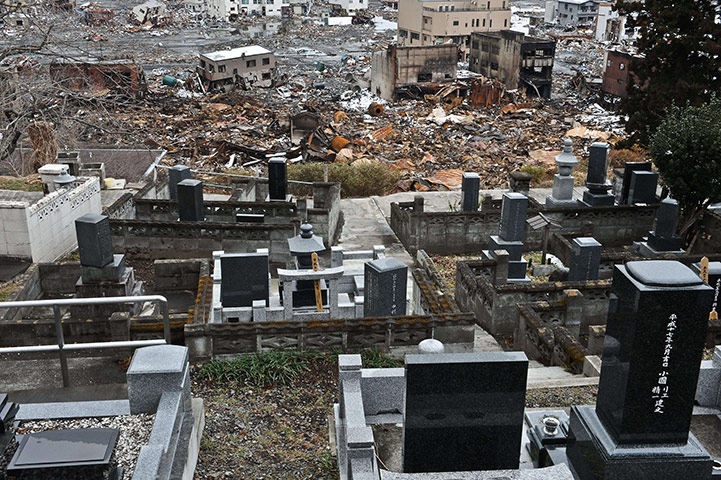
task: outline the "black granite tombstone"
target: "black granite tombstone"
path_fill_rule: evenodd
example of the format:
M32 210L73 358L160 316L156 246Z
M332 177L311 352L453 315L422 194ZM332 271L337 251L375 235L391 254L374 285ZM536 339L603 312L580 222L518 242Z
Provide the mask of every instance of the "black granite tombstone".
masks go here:
M178 183L177 187L178 199L178 208L180 221L204 221L203 189L203 185L201 181L193 179L187 179Z
M407 265L391 257L384 257L366 263L364 270L364 316L397 316L406 314Z
M285 159L273 158L268 161L269 183L269 199L272 201L286 201L287 195L287 168Z
M628 202L629 193L631 182L631 176L633 171L651 171L651 162L645 161L647 162L629 162L625 163L622 185L621 205L626 205Z
M264 300L268 307L269 293L269 259L268 254L254 253L242 253L238 254L225 254L220 256L221 268L221 302L224 307L252 307L253 300Z
M610 206L614 205L614 196L608 193L612 186L606 179L607 157L609 144L601 142L595 142L590 146L589 153L589 157L588 172L586 182L587 189L583 195L583 203L590 206Z
M632 171L628 199L628 204L633 205L641 203L648 204L656 203L656 191L658 182L659 174L651 171Z
M479 200L480 178L478 173L464 172L462 176L462 211L478 211Z
M524 241L525 237L526 218L526 214L528 203L528 198L520 193L511 192L503 194L502 207L499 234L500 238L507 241Z
M519 465L528 360L523 352L494 353L424 354L406 356L406 391L403 439L403 471L409 473L516 469Z
M7 467L7 471L11 478L41 480L107 478L114 450L120 430L113 428L89 428L91 429L55 430L27 434L20 437L18 447Z
M676 261L655 260L634 262L615 266L612 288L613 292L607 324L600 380L596 407L584 406L572 407L568 456L579 480L676 480L680 478L707 478L711 471L711 459L689 431L700 364L704 346L707 318L702 314L711 300L713 290L687 267Z
M572 250L571 259L569 267L568 281L582 281L597 280L598 278L602 249L602 245L595 239L591 237L579 237L572 240Z
M192 178L192 173L189 167L182 165L175 165L169 169L169 180L168 178L169 195L170 199L177 201L178 199L177 190L177 186L181 181Z
M95 267L101 268L113 262L112 242L109 218L104 215L90 213L82 216L75 221L75 225L81 266Z
M677 219L678 203L675 199L666 198L660 203L655 216L653 231L649 232L648 241L649 246L657 251L675 251L681 249L681 238L675 234Z

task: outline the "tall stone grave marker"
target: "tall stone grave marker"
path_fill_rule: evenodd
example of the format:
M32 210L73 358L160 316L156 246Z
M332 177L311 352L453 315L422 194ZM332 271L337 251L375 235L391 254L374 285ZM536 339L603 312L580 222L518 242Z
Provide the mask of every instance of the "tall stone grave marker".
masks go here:
M90 213L82 216L75 220L75 224L81 265L85 266L101 268L113 262L112 242L110 224L108 217L104 215Z
M477 211L479 202L480 176L476 173L464 172L462 176L462 211Z
M647 240L638 243L639 253L643 256L649 258L655 258L669 254L679 256L685 254L685 251L681 248L682 240L675 232L676 228L678 208L678 202L670 198L666 198L660 203L655 216L653 231L649 232Z
M364 316L398 316L406 314L407 281L407 266L393 257L384 257L366 263L364 269Z
M579 237L572 240L572 251L571 260L569 268L568 281L589 281L598 279L602 249L602 245L598 241L592 237Z
M263 300L268 307L269 293L269 258L267 253L240 253L238 254L224 254L220 256L221 270L221 302L224 307L253 307L253 300Z
M554 175L554 183L552 195L547 197L546 202L546 208L552 208L577 207L578 203L573 197L574 177L571 175L574 167L578 164L578 159L573 155L572 146L572 140L567 137L564 141L563 151L555 159L558 169L558 173Z
M509 255L508 270L508 282L523 282L530 281L526 275L527 262L522 260L523 241L525 240L526 216L528 201L527 197L519 193L512 192L503 194L499 235L489 236L488 251L484 253L487 258L495 258L495 251L506 250Z
M495 352L491 353L433 354L406 355L406 390L403 439L403 471L407 473L517 469L519 465L528 360L523 352Z
M273 158L268 161L269 183L269 201L289 201L287 193L287 167L285 159Z
M182 165L175 165L169 169L169 180L168 182L170 199L177 201L178 199L177 190L177 186L181 181L192 178L192 174L190 168L186 166Z
M203 186L201 181L193 179L187 179L178 183L177 187L178 193L178 203L179 217L180 221L204 221Z
M615 201L614 195L608 193L612 186L606 179L607 159L609 144L602 142L595 142L590 147L588 171L586 182L587 189L583 195L583 204L590 206L613 206Z
M596 406L572 407L568 451L569 462L580 480L677 480L681 478L710 478L711 458L689 431L699 371L704 345L707 320L703 314L712 298L714 290L707 285L690 269L679 262L664 260L630 262L615 267L612 287L613 291L606 332L600 381Z
M628 202L629 205L633 205L641 203L648 204L656 203L656 190L658 182L659 174L652 171L634 171L631 172Z

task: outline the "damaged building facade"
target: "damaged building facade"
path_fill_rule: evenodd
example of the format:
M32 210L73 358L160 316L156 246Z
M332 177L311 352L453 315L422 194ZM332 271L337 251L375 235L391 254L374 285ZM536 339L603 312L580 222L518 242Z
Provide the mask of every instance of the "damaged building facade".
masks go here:
M404 0L400 0L398 8L398 44L403 45L429 45L452 44L457 46L462 57L466 57L470 48L470 35L474 32L483 32L496 31L509 28L511 21L511 12L508 0L464 1Z
M598 4L601 3L593 0L556 0L546 2L546 7L545 20L550 23L555 22L563 26L580 26L591 25L595 23L598 12Z
M228 50L223 50L204 54L200 54L198 72L211 89L241 82L251 83L258 86L271 86L273 74L276 67L275 55L270 51L258 45L252 45Z
M377 95L387 100L393 100L406 88L416 88L420 89L422 84L434 84L455 81L457 71L457 47L453 45L421 46L408 46L390 45L385 48L374 52L372 58L371 82L370 89Z
M469 60L469 66L470 70L488 77L497 79L504 83L509 89L524 89L527 96L535 96L550 99L552 80L552 73L555 51L555 40L538 38L526 36L522 33L509 30L499 32L487 33L472 33L471 48Z
M604 52L604 61L601 90L606 94L621 98L626 98L628 94L627 92L629 81L629 75L634 75L629 69L631 61L635 58L641 58L636 54L617 49L611 49Z

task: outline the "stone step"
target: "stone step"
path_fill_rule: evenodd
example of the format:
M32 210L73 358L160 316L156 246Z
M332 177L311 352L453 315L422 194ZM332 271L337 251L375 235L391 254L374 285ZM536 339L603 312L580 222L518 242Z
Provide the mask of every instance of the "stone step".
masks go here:
M0 409L0 433L5 433L8 429L9 425L12 423L19 408L19 406L12 402L6 402Z

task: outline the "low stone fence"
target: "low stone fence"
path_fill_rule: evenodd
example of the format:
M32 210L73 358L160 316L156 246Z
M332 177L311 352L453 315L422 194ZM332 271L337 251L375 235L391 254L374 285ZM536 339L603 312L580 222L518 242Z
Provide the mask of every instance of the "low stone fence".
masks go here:
M459 327L473 325L473 316L469 314L456 313L439 315L417 315L375 318L367 317L359 319L315 321L273 322L256 323L252 322L237 323L209 324L194 323L185 325L185 341L190 351L191 361L209 360L218 356L272 350L325 351L355 351L365 349L375 349L386 351L395 346L414 346L424 339L432 337L434 329L442 327ZM442 341L446 340L435 334Z
M291 260L287 239L296 235L300 225L299 219L292 219L288 223L268 224L249 224L210 222L190 222L110 219L113 240L113 247L116 252L123 252L136 258L147 259L212 257L212 251L222 250L240 253L245 252L254 252L259 248L269 248L271 262L284 263Z
M236 223L236 214L265 214L264 223L286 223L297 216L297 208L295 204L288 202L248 202L226 201L205 201L203 205L206 222L219 222ZM162 199L135 199L135 219L142 220L177 221L178 217L178 201Z
M519 319L518 304L541 301L553 302L563 299L564 290L577 289L585 299L583 310L584 323L580 328L580 334L586 334L588 325L605 324L607 316L611 282L602 280L596 281L523 284L512 284L494 285L492 281L496 260L481 260L479 261L461 261L457 263L455 299L462 311L471 312L475 315L477 323L497 338L516 337Z
M391 227L408 251L412 253L422 249L431 254L457 254L476 253L487 247L489 235L498 235L500 222L500 200L484 201L479 212L425 212L420 196L415 202L391 203ZM561 232L579 231L585 225L592 225L592 236L605 246L620 246L629 244L647 235L652 228L657 205L635 206L585 207L563 209L546 209L530 198L527 217L536 216L540 210L550 219L562 225ZM542 247L543 229L535 230L527 228L524 249L529 250L538 250Z

